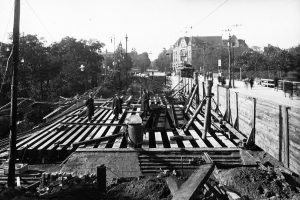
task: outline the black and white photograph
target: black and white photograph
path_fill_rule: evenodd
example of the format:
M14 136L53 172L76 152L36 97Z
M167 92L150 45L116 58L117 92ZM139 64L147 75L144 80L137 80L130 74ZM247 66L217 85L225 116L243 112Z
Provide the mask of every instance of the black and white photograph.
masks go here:
M300 200L300 0L0 0L0 200Z

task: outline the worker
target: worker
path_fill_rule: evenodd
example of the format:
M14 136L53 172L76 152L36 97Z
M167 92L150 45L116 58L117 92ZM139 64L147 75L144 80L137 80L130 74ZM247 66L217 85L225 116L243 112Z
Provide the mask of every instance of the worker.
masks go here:
M87 100L85 104L87 106L87 110L88 120L90 123L94 114L94 100L91 92L89 95L89 99Z
M149 107L149 103L150 97L148 92L145 88L143 91L142 99L141 110L142 110L144 115L147 116L148 113L150 109Z
M122 107L123 101L121 97L116 93L114 98L113 101L112 106L113 112L116 118L117 121L119 118L119 114L123 113L122 112Z

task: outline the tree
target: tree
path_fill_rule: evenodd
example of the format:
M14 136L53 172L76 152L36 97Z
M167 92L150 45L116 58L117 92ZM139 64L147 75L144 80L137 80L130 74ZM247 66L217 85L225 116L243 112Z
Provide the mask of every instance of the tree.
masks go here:
M238 56L236 60L236 64L237 66L242 68L245 71L249 71L253 70L254 72L253 76L260 76L258 70L262 70L265 62L265 58L263 54L259 52L252 49L250 49L246 51L239 56ZM259 67L260 65L260 69Z
M141 53L143 54L139 54L135 51L132 51L131 53L133 65L133 68L138 69L140 69L141 72L145 72L149 67L150 69L151 62L149 58L149 56L147 52Z
M61 65L61 70L58 76L57 76L55 84L53 88L57 89L57 93L61 95L67 96L71 96L77 93L82 93L87 89L96 86L98 81L97 78L102 66L103 56L99 53L101 53L101 48L105 45L95 40L78 40L74 38L68 37L64 37L59 43L55 43L51 45L51 54ZM81 72L80 66L83 65L84 67Z
M155 65L157 69L162 72L170 72L172 70L171 61L172 63L171 56L166 54L168 54L168 51L164 48L162 52L158 55L158 57L154 62L154 67Z

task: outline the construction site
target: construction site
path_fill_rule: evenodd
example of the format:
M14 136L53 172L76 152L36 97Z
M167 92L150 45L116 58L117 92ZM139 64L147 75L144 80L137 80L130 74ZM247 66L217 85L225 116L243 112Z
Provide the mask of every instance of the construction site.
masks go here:
M169 81L173 86L171 90L162 89L159 93L150 94L148 113L141 107L143 99L141 95L122 94L122 114L117 118L112 109L113 98L101 99L101 88L95 88L80 96L62 99L56 109L44 117L45 122L29 131L18 134L16 146L17 155L16 172L16 183L22 190L15 192L5 191L4 186L7 179L8 138L1 140L1 159L2 163L0 179L4 191L1 198L11 199L20 195L25 199L299 199L299 150L296 143L299 139L297 129L290 126L297 127L300 118L294 118L294 108L286 115L287 109L279 107L282 120L270 116L274 110L261 112L263 101L255 98L233 95L231 90L220 86L210 76L204 81L196 72L193 78L175 77L173 82ZM88 120L85 103L90 93L94 96L95 109L92 121ZM265 129L271 129L272 123L279 123L277 135ZM155 84L164 85L165 77L156 80ZM148 84L154 83L153 78L149 77ZM262 124L268 123L262 128Z
M0 42L0 77L2 81L0 88L0 200L160 200L300 200L300 86L299 77L300 49L296 33L294 39L291 34L299 23L295 20L299 10L293 11L296 1L283 4L279 1L274 2L239 3L232 1L223 7L224 12L217 12L229 1L215 2L211 5L204 1L182 2L129 3L124 1L95 1L91 4L79 1L67 3L14 0L14 5L9 5L12 1L1 1L2 12L11 12L0 16L7 29L13 16L12 33L0 29L3 36L8 35L9 41ZM243 24L235 24L229 27L223 27L226 23L239 23L239 18L244 18L245 30L248 34L238 38L232 31ZM41 24L52 39L47 42L45 38L37 36L37 21ZM268 47L257 46L248 47L246 41L263 41ZM24 7L22 35L20 31L20 6ZM288 48L281 49L277 44L291 39ZM206 36L201 35L210 29L215 31ZM150 60L152 49L157 58ZM222 36L217 30L222 26ZM116 37L120 42L116 49ZM31 13L37 20L28 17ZM125 49L121 43L125 38ZM162 49L163 44L171 47ZM48 31L53 30L54 38Z

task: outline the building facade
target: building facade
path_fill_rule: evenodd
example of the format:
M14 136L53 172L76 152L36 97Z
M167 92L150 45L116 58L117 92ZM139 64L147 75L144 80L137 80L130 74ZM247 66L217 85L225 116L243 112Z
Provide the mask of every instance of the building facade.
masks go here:
M173 70L177 73L181 68L187 65L191 65L194 69L194 70L199 72L204 73L208 71L212 71L217 72L219 68L218 67L218 60L221 60L222 54L227 53L226 49L228 49L228 39L222 39L222 36L194 36L190 37L180 37L175 43L172 47L172 66ZM234 35L231 37L231 41L235 40L234 53L235 58L243 53L248 47L244 40L238 39Z
M213 57L218 57L219 52L218 54L217 50L221 49L223 44L222 40L222 36L194 36L190 37L182 37L177 40L173 46L173 57L172 64L173 70L177 71L181 68L186 65L191 65L197 71L203 71L206 65L208 66L212 64L213 60L212 56ZM216 59L215 63L217 66L218 59Z

